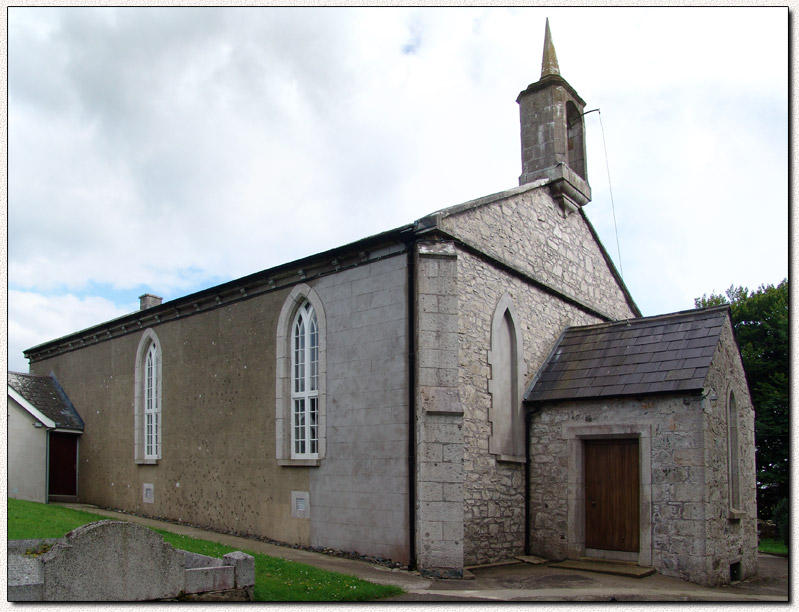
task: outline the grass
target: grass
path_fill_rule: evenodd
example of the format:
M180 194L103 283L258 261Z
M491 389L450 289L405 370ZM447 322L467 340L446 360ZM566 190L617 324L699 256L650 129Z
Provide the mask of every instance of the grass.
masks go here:
M9 498L7 519L8 539L38 539L63 537L66 533L82 525L107 518L94 514L78 510L34 502L13 499Z
M758 551L764 553L786 556L788 555L788 548L786 544L780 540L774 539L763 539L759 541Z
M376 584L343 574L323 570L301 563L283 560L244 550L255 557L255 576L254 599L258 601L369 601L397 595L404 592L397 587ZM58 538L75 528L107 517L54 505L8 499L8 539ZM166 530L154 529L168 542L179 549L219 558L236 549L217 543L172 533Z

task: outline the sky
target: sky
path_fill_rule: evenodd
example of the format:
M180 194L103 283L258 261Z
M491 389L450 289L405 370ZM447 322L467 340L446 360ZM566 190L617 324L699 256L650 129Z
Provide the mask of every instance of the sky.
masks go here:
M28 371L22 350L137 310L139 294L152 293L168 300L412 222L436 210L517 186L521 167L517 94L540 77L545 20L548 16L561 73L595 112L586 115L588 175L594 198L584 209L644 316L693 308L696 297L741 285L777 284L788 275L788 8L534 8L530 7L426 8L14 8L8 8L8 368Z

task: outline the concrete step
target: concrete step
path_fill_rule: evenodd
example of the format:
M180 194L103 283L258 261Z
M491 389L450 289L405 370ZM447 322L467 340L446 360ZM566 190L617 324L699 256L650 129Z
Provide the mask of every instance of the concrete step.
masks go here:
M638 578L642 578L656 573L653 567L642 567L634 564L615 561L593 560L582 559L580 560L567 560L559 562L549 563L548 567L577 570L616 575Z
M528 564L537 565L546 564L547 560L540 557L528 555L519 555L514 558L518 560Z

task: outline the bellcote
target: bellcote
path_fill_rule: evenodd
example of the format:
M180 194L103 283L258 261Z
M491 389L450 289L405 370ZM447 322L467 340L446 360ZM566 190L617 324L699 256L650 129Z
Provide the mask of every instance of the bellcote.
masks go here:
M561 75L547 18L540 79L519 94L517 102L520 106L522 161L522 173L519 179L521 185L545 178L551 179L550 189L566 215L591 201L591 193L587 178L585 143L584 114L585 102Z

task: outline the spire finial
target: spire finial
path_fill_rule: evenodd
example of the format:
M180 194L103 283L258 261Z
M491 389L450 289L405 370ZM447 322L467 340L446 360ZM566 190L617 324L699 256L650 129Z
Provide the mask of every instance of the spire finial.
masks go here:
M549 22L547 17L546 23L545 36L542 63L541 78L551 75L560 75L557 58L550 30Z

